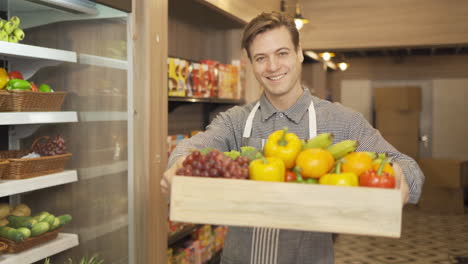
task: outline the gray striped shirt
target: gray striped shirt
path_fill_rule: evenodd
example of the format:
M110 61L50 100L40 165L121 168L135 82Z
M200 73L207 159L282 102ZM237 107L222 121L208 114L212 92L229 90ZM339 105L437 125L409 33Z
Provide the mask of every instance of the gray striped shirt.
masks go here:
M260 99L260 106L254 117L251 136L248 140L248 144L261 149L262 139L266 139L269 134L286 126L300 138L305 139L309 138L309 122L308 107L313 99L316 114L317 134L328 132L335 134L334 143L347 139L354 139L359 141L358 151L386 152L396 162L401 166L410 188L409 202L417 203L420 195L424 177L416 162L409 157L399 152L386 141L377 130L372 127L363 117L360 113L344 107L338 103L333 103L312 96L307 89L303 94L291 108L285 111L277 111L264 94ZM264 228L229 227L223 251L222 264L239 264L243 263L260 264L329 264L334 263L332 238L330 233L305 232ZM240 150L241 146L246 145L246 139L242 138L247 118L256 102L243 106L237 106L219 114L207 128L207 130L181 142L172 153L169 160L170 167L179 156L185 155L192 149L202 149L208 147L212 147L221 151Z

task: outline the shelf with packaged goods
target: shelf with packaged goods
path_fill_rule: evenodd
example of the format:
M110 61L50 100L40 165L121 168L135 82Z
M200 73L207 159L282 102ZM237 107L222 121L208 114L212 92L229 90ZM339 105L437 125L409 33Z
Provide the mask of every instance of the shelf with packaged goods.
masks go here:
M187 237L191 235L194 231L202 226L202 225L197 224L197 225L188 226L177 232L176 232L168 237L168 246L171 247L183 240Z
M19 253L13 254L6 254L0 255L0 263L5 264L28 264L36 262L48 257L64 251L79 245L78 235L74 234L66 233L59 233L57 238L50 241L27 250Z
M33 124L56 123L67 123L78 122L77 113L73 111L63 111L59 112L0 112L0 125L16 125Z
M54 49L23 44L12 43L0 41L0 56L11 57L15 58L48 60L62 62L66 62L77 63L77 56L76 52Z
M68 170L62 172L41 176L31 178L27 179L11 180L0 180L0 197L23 193L25 192L42 189L54 186L61 185L77 181L78 179L76 170Z

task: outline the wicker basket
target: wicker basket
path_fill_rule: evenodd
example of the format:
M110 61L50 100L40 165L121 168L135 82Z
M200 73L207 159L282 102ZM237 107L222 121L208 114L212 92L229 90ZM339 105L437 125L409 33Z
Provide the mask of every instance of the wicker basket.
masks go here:
M7 93L0 93L0 111L5 112L11 112L34 111L60 111L65 97L67 93L65 92L44 92L22 91L10 91Z
M9 163L9 161L5 159L0 159L0 179L2 179L8 167Z
M57 238L58 234L62 229L63 228L61 228L48 232L36 237L31 237L21 242L15 242L2 237L0 237L0 241L6 243L8 246L5 252L6 253L18 253L25 250L29 249L33 247L44 243Z
M0 241L0 255L8 249L8 245L4 242Z

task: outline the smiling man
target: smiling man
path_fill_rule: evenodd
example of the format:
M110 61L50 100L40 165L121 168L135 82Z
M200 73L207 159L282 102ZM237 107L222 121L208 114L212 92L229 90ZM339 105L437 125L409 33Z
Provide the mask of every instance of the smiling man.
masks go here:
M251 146L261 149L268 135L285 127L303 139L311 138L321 133L329 132L334 134L334 141L338 142L347 139L359 140L360 144L357 151L386 152L390 157L401 179L401 187L405 202L417 203L425 177L414 160L398 151L392 146L358 113L339 104L320 99L311 95L310 91L303 89L301 85L301 73L303 58L302 51L299 41L299 34L292 19L274 11L273 13L263 13L252 20L244 30L242 46L246 51L252 64L255 77L265 90L259 101L243 106L237 106L219 114L207 128L207 130L181 142L172 153L169 160L168 170L164 174L161 184L163 193L168 194L171 180L177 168L181 166L182 161L191 149L200 149L212 147L222 151L240 150L241 146ZM229 227L223 251L222 264L333 264L334 258L332 236L328 233L306 232L257 227L253 228L239 227Z

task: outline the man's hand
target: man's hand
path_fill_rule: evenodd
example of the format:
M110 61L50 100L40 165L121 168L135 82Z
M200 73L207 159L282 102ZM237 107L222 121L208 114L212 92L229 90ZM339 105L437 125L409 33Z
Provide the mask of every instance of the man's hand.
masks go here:
M409 187L407 183L406 179L401 168L397 163L393 163L393 168L395 172L396 183L396 187L400 189L402 195L402 199L403 205L407 203L408 203L409 197Z
M172 167L165 171L162 178L160 182L162 194L168 197L169 197L170 193L170 188L172 181L172 177L175 175L178 168L182 167L182 164L186 156L181 156L172 166Z

